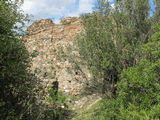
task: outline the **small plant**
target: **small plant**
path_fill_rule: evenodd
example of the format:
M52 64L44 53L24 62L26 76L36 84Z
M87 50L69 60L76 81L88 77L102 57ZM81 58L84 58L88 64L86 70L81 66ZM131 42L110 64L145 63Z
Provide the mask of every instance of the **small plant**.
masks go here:
M48 91L48 94L47 92L48 96L46 98L46 103L47 105L48 103L47 108L44 113L45 115L45 119L50 120L63 120L65 115L65 112L68 108L67 103L66 105L67 100L66 102L67 97L61 92L57 92L54 88L50 88Z
M52 71L55 70L55 69L52 65L50 68Z
M71 100L73 101L77 101L81 98L79 97L71 96Z
M36 50L34 50L31 55L33 58L38 56L39 54L40 53Z

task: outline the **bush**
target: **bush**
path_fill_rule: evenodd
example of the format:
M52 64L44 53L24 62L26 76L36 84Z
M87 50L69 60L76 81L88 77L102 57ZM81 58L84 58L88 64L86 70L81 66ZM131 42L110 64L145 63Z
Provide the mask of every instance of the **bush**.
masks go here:
M36 77L29 71L30 61L29 54L25 47L20 35L21 29L21 24L23 28L24 21L28 21L25 19L25 15L22 14L19 10L20 5L22 4L21 0L9 1L11 0L1 0L0 3L0 119L7 120L28 119L26 120L32 119L34 115L35 117L37 111L34 110L36 105L35 102L35 89L36 89L35 85L37 85L38 81ZM32 104L34 104L33 107L32 106L31 108Z
M150 109L151 106L156 105L160 102L160 98L159 94L160 92L159 77L160 65L160 61L158 61L155 63L148 62L148 61L144 59L134 67L128 68L128 69L123 71L122 76L122 80L117 84L118 90L118 99L120 99L122 104L126 107L129 105L127 104L133 104L137 106L139 106L140 109Z
M44 114L43 112L44 116L44 117L41 118L47 120L64 120L64 117L66 117L66 113L68 109L67 109L68 107L66 103L67 103L66 99L67 99L65 95L61 92L59 92L56 94L55 95L56 91L52 88L48 90L48 96L46 98L46 104L48 104L45 109Z
M149 120L153 119L154 120L158 120L160 116L160 110L159 112L160 106L160 84L159 82L160 78L159 74L160 68L160 60L154 63L149 62L149 61L145 59L140 61L135 67L131 67L123 71L121 75L121 81L117 83L117 88L118 95L116 99L114 100L104 100L100 110L95 117L95 119L100 118L103 120L109 119L107 120L113 119L117 120L121 119L128 120L128 119L133 120Z
M160 69L160 59L159 61L160 54L159 49L160 45L159 43L160 39L159 38L160 34L159 32L160 24L156 24L154 29L155 33L152 36L147 43L142 45L142 49L143 57L139 63L134 67L129 67L128 69L124 69L122 73L121 74L121 81L120 81L116 84L117 90L117 98L113 100L104 100L103 104L102 104L101 108L95 116L95 120L99 118L106 119L113 119L117 120L121 119L128 120L158 120L160 117L160 73L159 75Z
M100 105L99 109L96 111L95 110L95 114L93 116L93 120L99 120L97 119L102 120L108 120L117 119L118 120L119 117L118 116L120 112L119 110L120 104L115 100L114 99L112 100L106 99L108 100L103 100Z

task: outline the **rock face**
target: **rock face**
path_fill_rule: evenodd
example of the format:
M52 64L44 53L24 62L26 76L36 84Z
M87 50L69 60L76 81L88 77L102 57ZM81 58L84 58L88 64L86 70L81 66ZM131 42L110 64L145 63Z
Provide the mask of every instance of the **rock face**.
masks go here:
M82 67L82 71L84 71L84 74L80 74L79 70L75 70L75 65L73 61L68 59L67 58L62 60L61 57L68 53L66 52L67 46L71 45L71 49L75 47L73 43L74 43L76 35L80 33L84 30L81 19L80 19L76 17L69 17L61 20L61 24L55 24L49 19L44 19L36 21L30 26L28 27L27 32L28 34L22 38L24 39L25 45L28 50L34 57L32 61L32 65L31 69L37 76L43 80L43 83L45 87L52 86L53 81L58 81L59 83L59 90L60 90L72 95L78 95L84 83L84 76L88 79L89 79L90 75L87 69L88 68ZM78 52L73 50L69 53L72 54L78 54Z

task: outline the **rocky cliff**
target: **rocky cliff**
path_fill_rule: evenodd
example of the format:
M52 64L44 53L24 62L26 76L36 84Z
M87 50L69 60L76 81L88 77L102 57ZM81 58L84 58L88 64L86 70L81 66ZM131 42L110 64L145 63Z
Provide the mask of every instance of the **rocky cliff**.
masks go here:
M79 70L75 68L75 64L72 60L68 59L67 58L62 60L61 57L67 55L67 46L69 46L72 48L76 47L74 45L75 37L79 34L84 30L81 19L80 19L76 17L69 17L61 20L61 24L55 24L49 19L44 19L35 21L32 25L27 28L27 34L23 38L26 47L33 57L31 69L37 76L43 80L43 86L46 87L50 86L51 88L53 81L58 81L59 83L59 89L62 91L75 96L79 94L82 87L84 83L84 75L88 80L91 76L88 71L86 67L81 67L81 72L83 71L84 74L81 74ZM69 54L78 54L78 51L71 50Z

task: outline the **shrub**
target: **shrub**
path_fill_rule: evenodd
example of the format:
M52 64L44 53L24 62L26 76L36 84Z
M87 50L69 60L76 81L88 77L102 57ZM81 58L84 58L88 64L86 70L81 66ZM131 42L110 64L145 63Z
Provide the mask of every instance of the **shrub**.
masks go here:
M20 5L22 4L21 0L9 1L11 0L1 0L0 3L0 119L6 120L28 119L26 120L32 119L36 112L38 112L34 110L35 105L36 107L35 100L35 85L36 85L38 81L36 77L32 74L31 73L29 69L28 69L30 65L30 58L28 51L27 51L21 38L20 32L22 32L21 27L22 26L23 27L24 22L27 21L26 16L22 14L19 10ZM35 104L33 106L31 109L31 104Z
M148 41L147 43L143 44L142 44L141 48L142 48L140 52L142 53L141 59L134 67L130 67L126 69L123 69L120 81L116 84L117 92L117 98L109 100L109 99L104 100L99 110L95 116L93 117L96 119L100 118L103 120L103 119L128 120L159 120L160 118L160 65L160 53L159 49L160 45L160 23L156 23L154 27L154 32L155 32Z
M66 100L67 99L65 95L61 92L59 91L56 95L55 93L56 91L52 88L48 90L48 96L46 98L46 104L48 104L45 109L44 114L43 112L44 116L43 118L42 116L42 119L51 120L64 120L64 119L66 116L67 109L68 107L66 103L67 103Z

